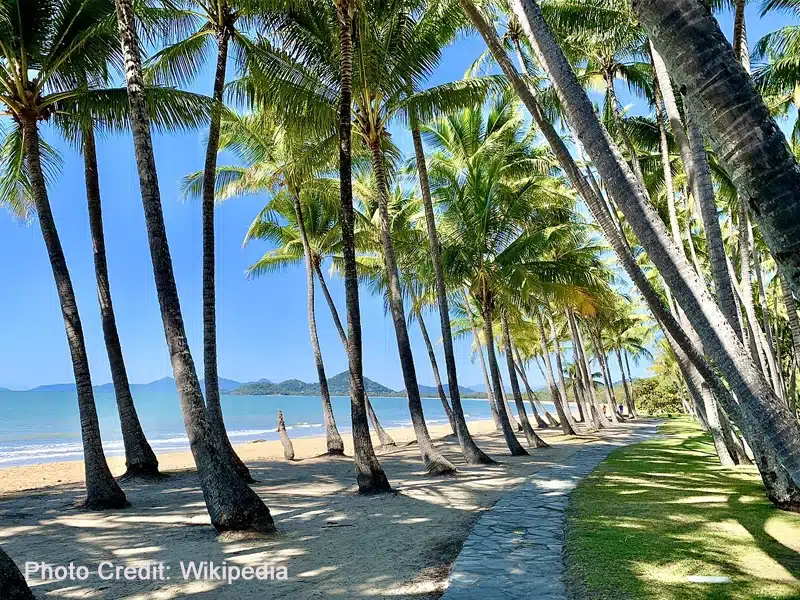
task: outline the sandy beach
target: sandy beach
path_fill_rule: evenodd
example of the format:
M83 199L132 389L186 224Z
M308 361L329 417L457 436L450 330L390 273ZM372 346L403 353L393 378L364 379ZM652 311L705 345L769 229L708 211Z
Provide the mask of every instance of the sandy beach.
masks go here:
M194 597L210 598L291 598L298 600L325 598L436 598L444 588L449 568L478 515L511 489L541 468L562 464L579 448L615 434L613 430L569 439L552 429L540 432L553 447L532 451L529 457L510 457L490 420L470 423L478 444L502 463L490 466L466 467L447 425L430 427L443 453L459 467L458 477L432 478L423 471L410 428L389 430L399 446L380 453L380 459L396 493L369 498L357 495L351 458L323 458L324 437L293 439L297 461L283 461L280 442L255 442L236 446L258 482L253 486L272 511L280 534L268 537L220 536L210 527L189 451L160 455L160 467L171 476L156 482L123 482L132 506L126 510L92 513L73 508L82 496L83 469L80 461L0 469L0 544L22 567L26 561L88 566L91 575L86 581L30 582L38 598L100 598L136 600ZM241 566L286 566L288 580L237 581L233 583L183 578L180 564L192 561ZM169 566L170 580L101 580L95 571L102 560L118 566L141 566L155 560ZM111 459L113 472L124 472L123 459ZM352 454L352 441L345 436L346 452Z

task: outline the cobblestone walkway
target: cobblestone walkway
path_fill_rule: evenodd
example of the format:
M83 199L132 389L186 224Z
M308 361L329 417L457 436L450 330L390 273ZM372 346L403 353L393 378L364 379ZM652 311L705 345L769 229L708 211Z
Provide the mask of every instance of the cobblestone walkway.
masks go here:
M538 472L525 483L505 495L479 519L463 546L450 575L449 586L441 600L564 600L566 596L563 574L564 513L571 490L615 448L642 441L655 434L658 425L653 422L621 426L611 438L595 443L573 454L565 464L547 468Z

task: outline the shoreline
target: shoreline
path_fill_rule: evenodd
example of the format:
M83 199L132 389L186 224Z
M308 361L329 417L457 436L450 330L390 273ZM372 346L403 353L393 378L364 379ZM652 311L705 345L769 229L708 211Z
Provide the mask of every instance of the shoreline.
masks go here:
M0 468L0 497L28 490L35 490L84 482L84 460L34 463ZM287 462L283 457L283 450L280 440L256 440L233 444L239 455L245 463L276 461ZM158 454L159 468L164 473L194 471L195 465L189 448L182 450L170 451ZM325 435L313 435L306 437L291 437L295 453L295 463L323 455L326 450ZM398 445L380 450L378 440L373 435L373 442L379 457L393 454L415 439L413 428L409 426L386 429ZM467 421L470 431L475 436L494 432L494 422L490 420ZM125 473L125 456L108 456L107 461L114 477L119 477ZM452 434L449 424L427 423L432 439L437 440ZM346 455L352 459L353 449L351 433L342 433Z

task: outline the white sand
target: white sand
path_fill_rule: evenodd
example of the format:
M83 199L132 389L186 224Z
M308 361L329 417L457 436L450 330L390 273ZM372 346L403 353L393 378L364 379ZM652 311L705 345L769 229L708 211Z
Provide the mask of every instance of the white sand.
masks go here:
M475 519L504 493L541 468L563 463L582 445L600 440L594 435L568 439L555 430L543 433L553 448L532 451L530 457L510 457L490 421L469 424L480 446L503 463L488 467L465 466L452 436L438 440L437 445L461 471L456 478L430 478L423 469L415 445L402 446L413 439L412 429L390 430L399 447L379 457L397 494L366 497L357 495L351 458L313 458L324 452L324 438L294 439L297 462L285 462L279 442L242 444L236 448L259 482L253 486L271 509L280 533L269 537L218 536L210 526L189 451L161 455L161 470L176 472L158 482L122 483L133 506L124 510L92 513L72 508L82 496L83 469L80 461L0 469L0 544L21 567L28 561L89 566L89 580L36 583L32 587L39 598L166 599L170 598L247 599L289 598L296 600L327 598L436 598L441 593L450 567ZM194 560L243 566L282 565L288 568L287 581L185 581L181 576L180 563ZM138 566L159 560L170 566L168 581L101 581L95 574L100 561L112 561L116 565ZM449 432L447 425L430 427L433 436L443 436ZM110 460L116 474L123 470L122 459ZM353 453L351 439L345 438L347 454Z

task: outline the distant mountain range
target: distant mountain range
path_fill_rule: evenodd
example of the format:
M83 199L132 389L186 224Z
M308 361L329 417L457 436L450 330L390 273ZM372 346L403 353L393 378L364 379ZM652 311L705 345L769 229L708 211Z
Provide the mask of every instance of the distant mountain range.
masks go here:
M236 395L320 395L320 389L319 382L309 383L296 379L290 379L280 382L263 381L244 384L229 393ZM349 395L349 372L345 371L328 379L328 387L331 395ZM375 395L397 395L395 391L364 376L364 385L368 394Z
M430 386L419 384L419 391L422 396L429 396L438 397L438 390L436 386ZM467 387L459 385L459 393L463 395L466 394L473 394L477 392L477 390ZM449 384L443 384L443 388L445 395L449 397ZM406 393L404 389L402 393Z
M130 385L132 392L168 392L175 391L176 385L174 378L170 377L163 378L146 384L141 384L135 383ZM74 383L65 383L61 384L51 384L39 386L25 391L32 392L76 392L76 387ZM228 392L240 387L245 384L241 382L220 377L219 380L220 390L224 392ZM94 391L100 393L114 393L114 388L113 383L107 383L93 387ZM257 383L265 382L270 383L268 379L259 379ZM0 391L13 391L6 388L0 387ZM204 387L205 382L201 379L200 384Z
M320 394L319 382L310 383L295 379L276 382L264 378L250 382L241 382L220 377L220 390L224 393L235 395L281 395L316 396ZM132 393L165 393L174 392L176 388L175 380L170 376L146 384L131 384ZM328 379L329 391L331 395L349 395L349 372L345 371ZM364 376L365 387L368 394L378 396L391 396L406 397L405 390L396 391ZM74 383L41 385L25 392L76 392L76 387ZM486 395L482 386L459 386L460 394L465 397L481 397ZM419 384L420 394L424 397L438 397L437 387ZM95 393L114 393L114 388L112 382L94 386ZM449 386L444 384L445 394L449 396ZM13 391L1 387L0 391ZM200 384L204 389L204 379Z

